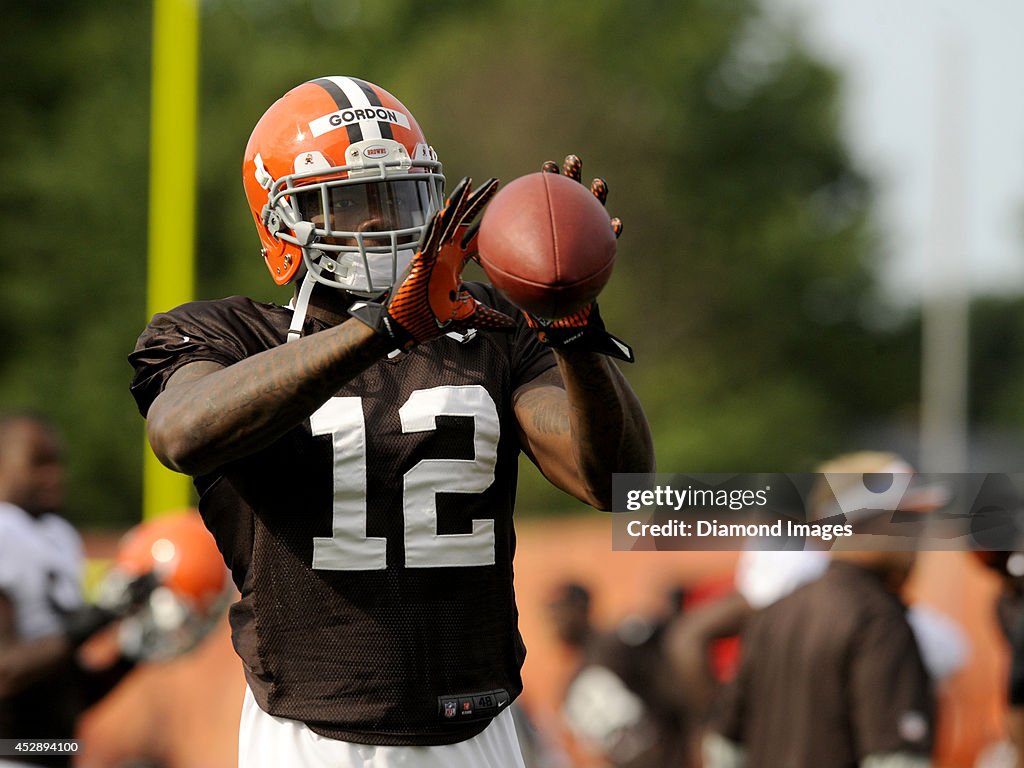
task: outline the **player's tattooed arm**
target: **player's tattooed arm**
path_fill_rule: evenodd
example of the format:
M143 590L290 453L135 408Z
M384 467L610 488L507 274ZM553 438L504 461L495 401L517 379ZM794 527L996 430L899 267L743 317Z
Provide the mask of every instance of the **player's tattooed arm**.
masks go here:
M350 320L326 330L268 350L227 367L204 361L191 363L176 371L150 408L147 418L147 434L156 455L168 467L194 476L264 448L310 416L345 383L388 353L391 345L361 322Z
M603 355L587 351L556 351L558 368L550 369L516 391L514 403L523 446L530 457L553 484L598 509L610 509L612 501L612 474L618 472L646 473L654 470L653 443L649 426L640 404L627 381L615 364Z

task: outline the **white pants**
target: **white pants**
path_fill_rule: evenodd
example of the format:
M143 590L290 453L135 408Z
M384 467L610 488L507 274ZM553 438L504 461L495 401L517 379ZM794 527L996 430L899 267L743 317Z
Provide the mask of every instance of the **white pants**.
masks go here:
M259 706L248 686L243 703L239 735L239 768L525 768L518 742L511 712L506 708L477 736L455 744L423 747L366 745L330 739L315 733L302 722L268 715Z

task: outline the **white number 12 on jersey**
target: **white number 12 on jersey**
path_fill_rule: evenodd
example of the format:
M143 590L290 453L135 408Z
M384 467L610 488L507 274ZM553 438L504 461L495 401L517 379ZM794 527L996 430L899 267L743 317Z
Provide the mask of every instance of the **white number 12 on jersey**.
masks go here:
M398 411L404 434L435 430L437 416L467 416L473 418L475 459L423 459L402 476L405 562L406 567L490 566L495 562L494 519L474 519L472 534L438 534L436 493L481 493L493 483L500 426L496 407L488 392L480 385L446 386L414 391ZM331 435L333 444L333 536L314 538L313 568L321 570L381 570L386 568L386 538L367 536L366 468L367 434L360 397L333 397L311 416L312 435Z

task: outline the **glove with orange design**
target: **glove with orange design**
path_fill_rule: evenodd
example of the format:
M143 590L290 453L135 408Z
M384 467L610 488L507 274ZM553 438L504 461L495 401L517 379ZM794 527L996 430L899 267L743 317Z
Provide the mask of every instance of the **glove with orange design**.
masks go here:
M633 350L629 345L606 331L596 302L592 302L571 315L554 320L541 319L524 312L528 325L536 331L538 339L542 344L555 348L570 348L585 349L617 358L630 363L635 361Z
M542 319L524 312L528 325L536 331L538 339L541 343L554 348L572 348L589 350L630 362L635 360L632 347L606 331L596 302L591 302L573 314L553 320ZM582 184L582 161L576 154L570 154L564 160L561 168L552 161L546 161L541 168L548 173L560 173ZM604 206L608 193L608 185L602 178L594 178L589 189ZM617 239L621 233L623 223L615 216L610 223Z
M455 187L445 204L432 218L421 240L419 248L399 282L382 302L358 302L349 311L351 315L393 341L403 350L453 331L464 331L470 328L509 331L515 327L512 318L478 301L462 286L461 275L464 266L475 250L476 226L469 226L494 194L499 182L493 177L471 193L471 179L465 177Z

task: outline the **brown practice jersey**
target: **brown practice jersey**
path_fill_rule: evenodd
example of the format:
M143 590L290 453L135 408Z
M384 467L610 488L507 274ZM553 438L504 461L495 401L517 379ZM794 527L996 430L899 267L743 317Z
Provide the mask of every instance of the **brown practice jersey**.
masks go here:
M514 530L512 520L520 445L512 405L513 390L555 364L520 318L515 333L478 333L457 339L449 335L377 363L348 383L306 421L263 450L196 478L200 512L218 543L242 597L230 611L233 641L257 701L270 714L306 722L317 733L349 741L392 745L452 743L473 736L520 692L524 647L518 630L513 588ZM203 360L229 365L284 342L291 310L233 296L223 300L191 303L152 318L130 358L136 372L131 389L144 416L172 373L186 363ZM482 300L519 318L519 312L484 285L471 288ZM307 319L306 334L323 329Z
M745 746L750 768L819 768L857 768L871 755L898 754L929 755L933 747L935 708L933 688L900 598L887 589L882 575L848 562L833 561L824 575L756 613L742 631L742 661L736 679L723 700L718 727L725 736Z

